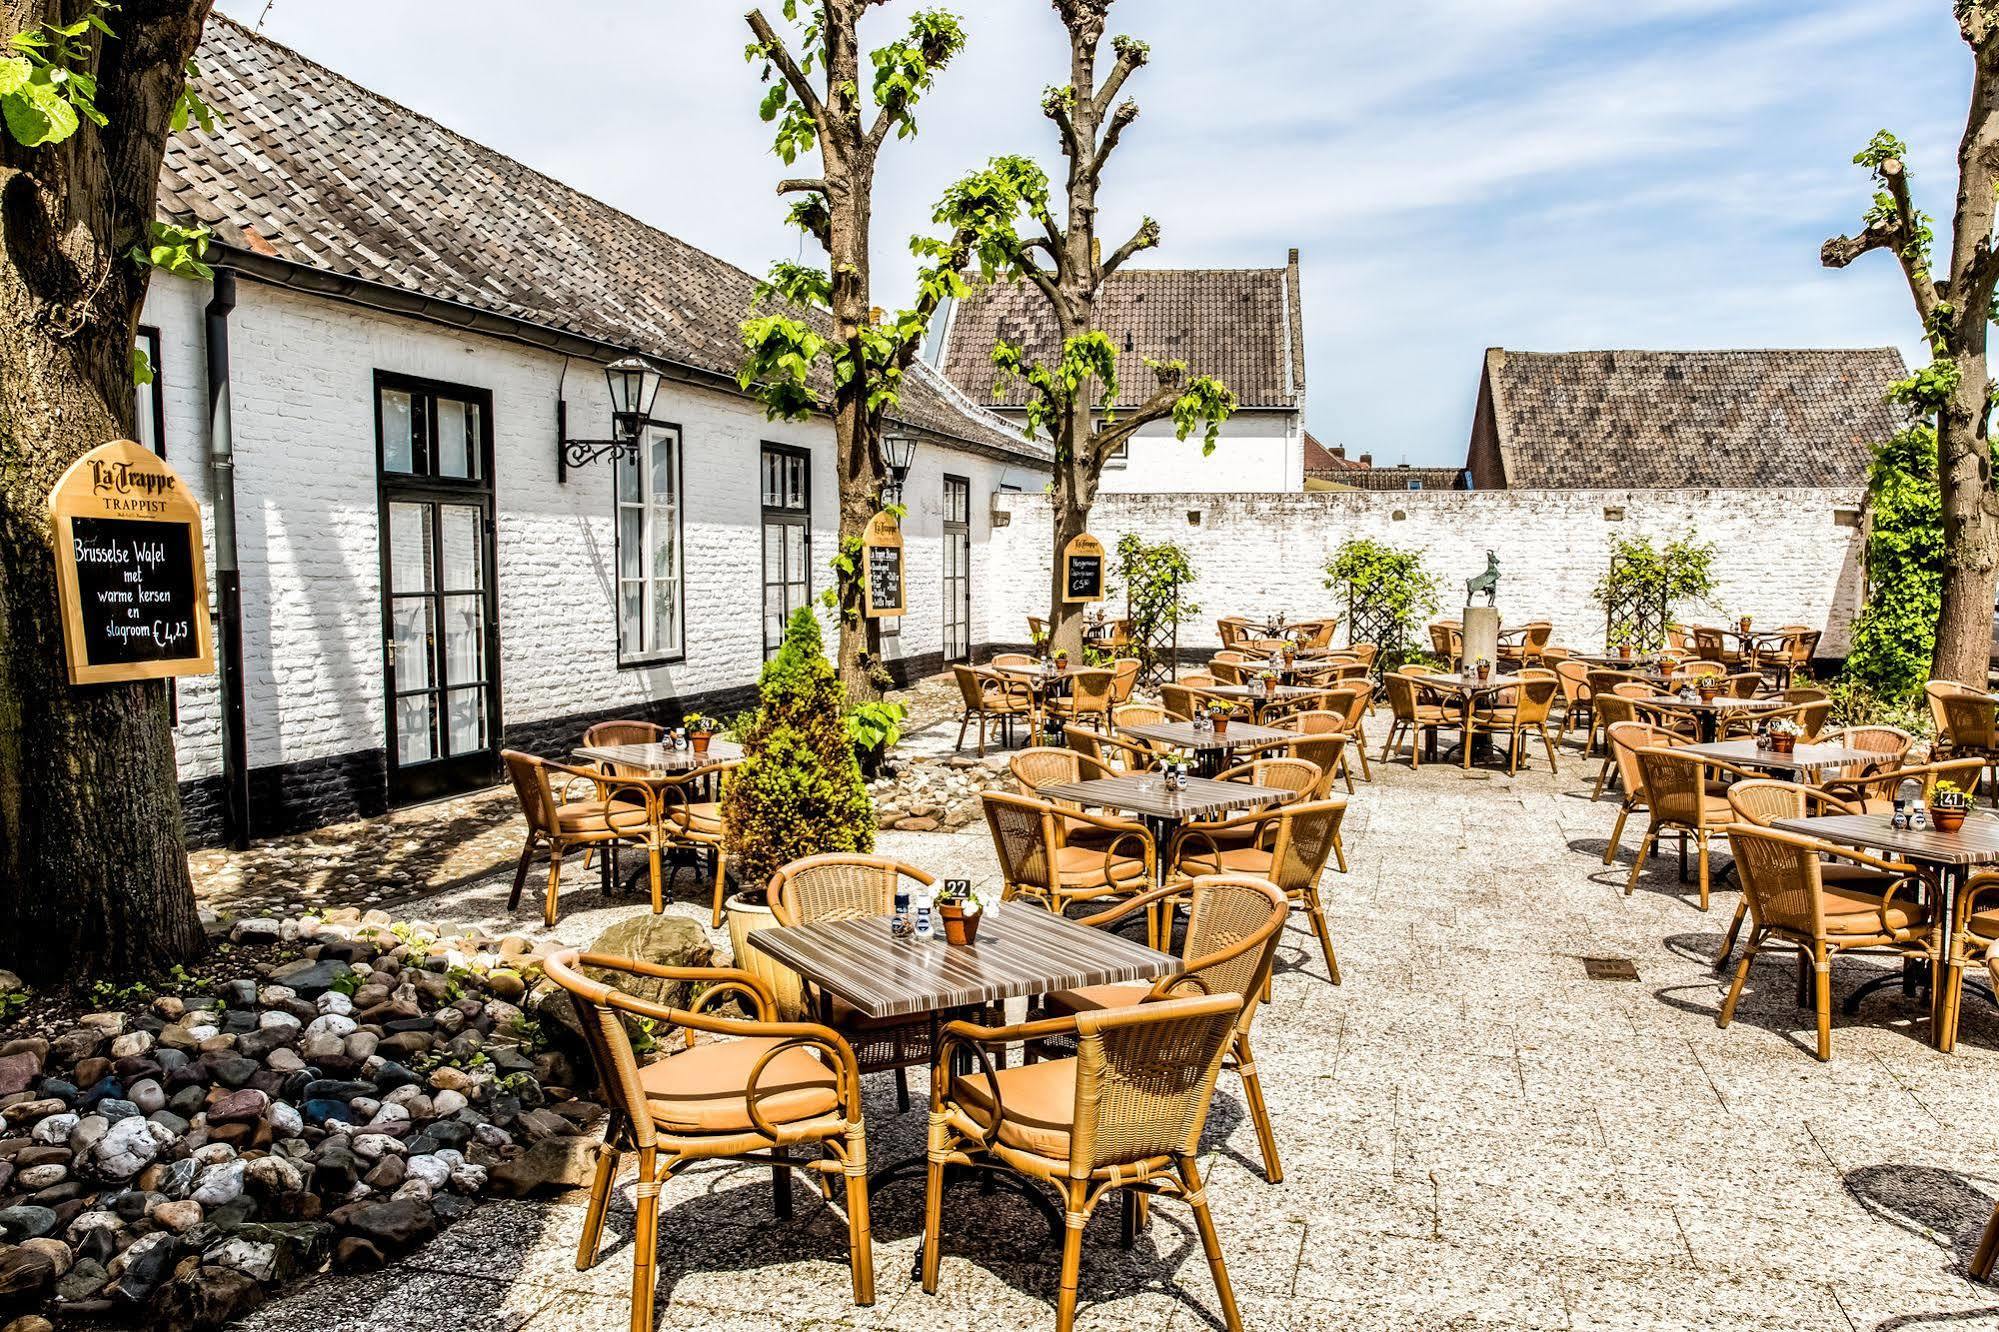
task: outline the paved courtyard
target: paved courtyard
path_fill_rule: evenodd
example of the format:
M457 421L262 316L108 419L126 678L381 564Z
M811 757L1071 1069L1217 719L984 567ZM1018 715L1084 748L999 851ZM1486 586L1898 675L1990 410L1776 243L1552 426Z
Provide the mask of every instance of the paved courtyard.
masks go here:
M1237 1082L1223 1074L1206 1138L1208 1189L1247 1327L1308 1329L1956 1329L1999 1326L1999 1289L1968 1282L1963 1270L1999 1184L1999 1014L1973 1002L1956 1056L1929 1049L1918 1004L1892 991L1835 1025L1832 1064L1811 1059L1809 1011L1795 1008L1789 958L1759 964L1731 1030L1713 1026L1723 987L1709 965L1737 897L1725 890L1704 916L1664 855L1625 898L1629 853L1610 869L1599 863L1615 805L1587 798L1595 767L1563 749L1561 775L1465 773L1453 766L1382 765L1352 800L1345 831L1351 874L1328 873L1325 891L1345 979L1334 988L1302 919L1288 928L1271 1003L1258 1016L1258 1052L1287 1170L1282 1186L1265 1184ZM949 1195L941 1292L933 1298L908 1281L923 1200L916 1182L884 1190L873 1214L879 1297L869 1310L849 1303L842 1219L800 1183L795 1222L773 1222L767 1172L717 1168L690 1171L667 1188L661 1215L660 1327L1052 1328L1057 1272L1042 1220L1022 1203L965 1188ZM632 1267L629 1175L595 1270L574 1269L581 1199L490 1204L387 1272L325 1278L254 1315L250 1329L592 1329L624 1326ZM1211 1283L1186 1210L1162 1202L1134 1250L1118 1248L1115 1207L1102 1208L1087 1237L1079 1327L1196 1329L1221 1326ZM985 829L884 835L881 849L943 874L995 874ZM417 913L524 929L534 905L509 918L503 872L425 899ZM921 1151L923 1112L898 1114L885 1076L869 1100L870 1155L879 1163ZM582 943L636 906L599 897L592 877L566 898L561 938ZM1591 980L1584 959L1629 959L1637 980ZM1835 992L1847 993L1881 963L1837 962ZM682 874L672 911L696 914L697 876Z

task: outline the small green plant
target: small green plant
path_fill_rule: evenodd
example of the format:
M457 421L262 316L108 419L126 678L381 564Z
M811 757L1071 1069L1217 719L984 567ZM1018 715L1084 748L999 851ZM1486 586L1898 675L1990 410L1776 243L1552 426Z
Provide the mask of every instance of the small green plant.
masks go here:
M1933 729L1933 721L1926 704L1919 694L1897 698L1884 697L1854 678L1849 658L1849 670L1844 677L1825 686L1832 705L1827 724L1835 728L1855 726L1892 726L1919 738L1927 737Z
M714 734L723 729L723 724L713 717L700 713L690 713L683 718L683 727L691 734Z
M1681 603L1706 601L1716 588L1713 570L1716 548L1690 532L1657 546L1648 535L1613 541L1609 566L1592 591L1592 600L1607 613L1606 641L1629 642L1642 651L1651 652L1665 645L1665 626L1674 619L1675 607Z
M1765 728L1768 733L1775 736L1786 736L1794 738L1800 737L1803 732L1803 728L1798 722L1789 718L1778 718L1769 722Z
M657 1024L653 1019L636 1016L628 1016L626 1020L628 1035L633 1053L642 1056L656 1052L660 1046L657 1037Z
M1354 641L1371 638L1378 646L1377 663L1382 670L1395 670L1411 660L1426 620L1438 610L1439 580L1427 567L1420 551L1398 549L1368 538L1352 538L1339 545L1325 567L1324 587L1346 596L1349 632Z
M360 973L350 972L334 977L329 988L350 998L363 986L364 978Z
M30 993L25 989L0 993L0 1026L11 1024L31 1002Z
M1875 449L1867 477L1867 522L1864 555L1867 583L1864 604L1854 622L1843 676L1856 688L1890 704L1917 700L1931 665L1941 604L1945 545L1934 427L1920 424L1903 431Z

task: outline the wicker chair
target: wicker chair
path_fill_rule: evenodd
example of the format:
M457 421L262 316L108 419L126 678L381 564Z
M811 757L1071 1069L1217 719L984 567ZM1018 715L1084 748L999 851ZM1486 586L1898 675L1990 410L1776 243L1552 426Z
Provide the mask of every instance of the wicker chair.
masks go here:
M1042 618L1034 616L1026 616L1029 633L1029 643L1034 644L1042 644L1048 642L1050 635L1050 627L1048 621Z
M1969 794L1974 794L1986 767L1984 759L1974 757L1950 759L1923 764L1888 768L1860 778L1839 777L1822 781L1819 787L1829 795L1846 802L1864 813L1892 813L1895 791L1905 779L1921 782L1925 801L1929 800L1939 780L1949 780Z
M1462 726L1462 714L1458 710L1420 700L1420 675L1405 671L1387 673L1384 679L1392 720L1381 755L1382 761L1386 762L1401 736L1407 734L1410 740L1411 768L1420 768L1423 743L1440 727Z
M923 888L934 887L935 876L888 857L840 853L809 856L783 866L772 876L767 897L779 926L891 916L898 885L904 878ZM881 1019L870 1018L843 1000L806 981L805 990L820 1020L839 1031L852 1047L861 1074L893 1070L900 1110L910 1109L907 1068L927 1065L931 1055L931 1015Z
M1048 801L990 791L981 796L1002 871L1005 899L1027 898L1038 902L1057 914L1065 914L1070 903L1131 895L1154 886L1157 852L1152 837L1142 826L1081 811L1065 810ZM1105 839L1102 846L1073 845L1070 839L1078 830L1092 830Z
M650 836L656 797L650 780L627 779L595 769L570 766L509 749L501 755L521 806L527 830L508 903L509 911L517 909L533 856L545 846L551 858L544 907L545 925L556 924L559 883L564 856L571 847L596 848L626 841L653 847L650 862L652 901L655 914L662 909L660 867L657 845ZM597 799L565 802L558 796L552 773L565 781L588 782L598 795Z
M720 1159L770 1166L778 1172L777 1213L790 1216L790 1170L818 1173L828 1190L836 1177L844 1181L853 1299L861 1307L875 1302L861 1078L853 1051L837 1032L821 1024L769 1021L775 1002L762 980L737 969L668 967L620 957L567 951L546 958L543 972L572 997L600 1080L600 1097L609 1110L578 1251L577 1267L585 1271L597 1262L605 1215L623 1154L636 1153L638 1166L631 1332L650 1332L654 1325L659 1194L668 1177L686 1165ZM701 987L685 1009L655 1004L579 973L578 966ZM686 1047L642 1068L634 1056L625 1028L626 1015L686 1032ZM733 1000L752 1010L752 1018L723 1017L706 1011L719 1000ZM789 1152L818 1147L818 1157L792 1161ZM732 1038L694 1045L696 1034Z
M1032 667L1038 665L1038 660L1035 656L1021 652L1002 652L993 654L988 663L991 668L1013 667Z
M1158 889L1104 913L1086 918L1080 923L1107 929L1141 908L1168 896L1186 901L1189 917L1180 948L1185 970L1151 984L1118 984L1063 991L1048 996L1046 1010L1061 1013L1111 1010L1196 994L1237 994L1245 1000L1223 1067L1233 1067L1242 1081L1245 1100L1257 1132L1267 1182L1280 1183L1283 1175L1273 1131L1248 1033L1268 981L1290 901L1281 889L1265 880L1235 874L1198 877L1185 886Z
M719 789L716 801L699 800L712 778L718 786L727 780L727 774L740 764L740 759L710 763L684 773L652 779L656 793L657 852L688 850L713 857L711 927L721 927L726 885L726 835Z
M1070 1332L1075 1322L1082 1243L1088 1217L1110 1191L1181 1198L1192 1207L1229 1332L1240 1332L1241 1322L1196 1160L1215 1081L1237 1027L1243 997L1223 994L1126 1006L996 1029L957 1021L946 1027L933 1074L921 1279L925 1293L937 1293L942 1244L942 1209L947 1171L953 1165L994 1165L1047 1182L1060 1191L1066 1222L1057 1308L1057 1332ZM1076 1057L995 1070L987 1050L1050 1037L1070 1037L1079 1047ZM963 1053L975 1059L982 1073L955 1075L952 1060Z
M1906 957L1930 954L1930 909L1898 890L1918 875L1915 867L1813 839L1736 822L1727 833L1751 919L1750 936L1729 991L1716 1018L1718 1027L1728 1027L1754 959L1771 938L1793 944L1813 969L1818 1061L1825 1062L1831 1058L1830 959L1837 953L1885 949ZM1897 882L1883 895L1835 886L1824 882L1823 860L1840 860L1895 876Z
M1564 739L1580 720L1589 726L1590 733L1594 734L1594 726L1588 722L1592 695L1588 682L1590 667L1588 663L1572 659L1563 659L1556 662L1554 667L1560 687L1563 709L1561 732Z
M1112 777L1118 775L1115 769L1099 758L1075 748L1038 746L1028 748L1011 755L1008 761L1009 770L1022 793L1038 797L1044 787ZM1056 801L1064 809L1080 809L1074 801Z
M1462 656L1462 625L1460 621L1446 620L1430 623L1429 630L1433 654L1447 661L1456 661Z
M1857 813L1853 807L1814 788L1794 782L1757 778L1733 782L1724 790L1737 821L1765 829L1781 819L1796 819L1814 815ZM1824 882L1875 892L1885 891L1891 884L1881 873L1843 860L1827 862L1820 867ZM1746 895L1739 903L1716 961L1717 969L1726 966L1750 907Z
M1359 727L1356 712L1364 713L1364 707L1358 707L1352 698L1334 698L1334 707L1299 711L1286 718L1284 727L1306 737L1339 736L1344 742L1340 747L1332 769L1323 783L1328 792L1335 777L1344 779L1348 794L1353 794L1353 763L1359 761L1364 779L1371 781L1365 751L1365 738ZM1327 767L1311 752L1299 751L1296 755Z
M1286 757L1259 757L1231 767L1217 774L1216 780L1240 782L1284 792L1276 803L1283 804L1310 797L1323 783L1326 773L1319 766L1302 758Z
M1137 684L1142 664L1137 658L1117 658L1113 663L1112 700L1114 705L1122 705L1130 701Z
M1697 844L1699 908L1706 912L1710 901L1710 838L1721 834L1734 817L1726 798L1713 792L1707 773L1710 768L1746 777L1752 774L1715 760L1689 757L1670 747L1652 747L1639 750L1637 756L1647 801L1648 826L1624 892L1629 897L1662 830L1681 831L1680 872L1683 883L1686 875L1686 837L1691 836Z
M1993 979L1999 982L1999 969L1993 966L1999 958L1999 870L1987 869L1972 875L1960 886L1953 937L1947 941L1940 1005L1941 1015L1936 1043L1940 1050L1947 1053L1954 1050L1961 1009L1964 971L1969 964L1983 962L1994 971ZM1974 1273L1984 1280L1991 1271L1990 1257L1985 1245L1991 1243L1990 1227L1979 1253L1988 1255L1984 1271Z
M1765 679L1759 671L1745 671L1725 676L1724 682L1730 697L1741 699L1754 699L1760 693Z
M1162 707L1169 719L1179 721L1191 721L1200 705L1200 694L1196 689L1183 683L1162 685L1160 691Z
M1630 813L1647 811L1647 801L1642 771L1637 758L1639 751L1651 747L1670 748L1686 743L1683 737L1649 724L1635 721L1612 723L1607 735L1609 754L1606 765L1615 769L1623 793L1617 818L1603 856L1603 864L1613 864ZM1600 774L1598 787L1592 799L1601 798L1602 779Z
M1142 724L1155 725L1162 724L1170 719L1164 706L1140 703L1124 703L1114 707L1112 717L1113 725L1117 727Z
M1050 697L1045 705L1048 716L1064 723L1081 722L1088 719L1107 731L1114 700L1114 671L1102 668L1081 668L1068 671L1069 689L1067 695Z
M1896 727L1881 725L1848 726L1822 737L1825 742L1865 751L1879 756L1851 764L1835 773L1837 778L1861 778L1885 769L1902 765L1914 740L1912 735Z
M1210 672L1222 683L1228 685L1241 685L1247 682L1245 673L1255 670L1255 664L1246 653L1236 650L1228 650L1214 654L1208 663Z
M1342 754L1342 770L1351 789L1351 765L1356 761L1360 764L1362 780L1372 782L1371 769L1366 752L1368 742L1365 730L1365 723L1374 705L1375 688L1364 680L1327 690L1321 709L1311 710L1343 714L1345 724L1342 728L1352 743ZM1305 710L1293 715L1290 723L1291 729L1309 731L1316 723L1308 719Z
M1177 683L1197 690L1215 687L1225 682L1210 672L1202 671L1182 672L1178 677Z
M1940 737L1947 733L1948 718L1942 706L1942 700L1947 697L1978 692L1959 682L1943 679L1932 679L1925 683L1924 692L1934 729Z
M612 720L591 725L583 734L582 745L587 748L659 743L665 729L655 723L639 720ZM644 803L640 787L600 785L597 799L634 804ZM649 770L631 765L599 760L597 766L601 771L619 778L642 778L650 775ZM593 848L586 847L584 865L587 870ZM609 850L614 854L616 843Z
M1346 766L1345 756L1350 734L1339 729L1303 734L1297 739L1279 744L1277 752L1287 758L1308 763L1317 768L1322 776L1311 794L1311 798L1323 799L1331 795L1334 784ZM1352 777L1349 770L1347 779L1350 787Z
M1325 800L1301 801L1247 814L1201 830L1184 826L1171 842L1169 851L1170 881L1180 883L1217 873L1244 874L1274 882L1305 909L1322 949L1331 982L1337 986L1342 982L1319 890L1319 881L1338 844L1347 801L1335 796ZM1231 844L1235 835L1254 826L1256 838L1249 844Z
M1295 637L1300 646L1307 649L1329 649L1338 624L1338 617L1326 617L1299 623L1295 628Z
M1010 745L1012 723L1015 718L1026 717L1031 731L1039 728L1035 693L1027 681L996 670L957 664L952 669L961 692L962 710L960 733L954 748L961 749L967 727L976 719L978 724L978 755L984 757L988 719L997 719L1001 723L1003 743Z
M1721 663L1728 666L1738 666L1743 664L1741 652L1726 647L1727 638L1721 629L1695 626L1692 630L1694 652L1700 659Z
M1160 754L1145 744L1115 738L1090 728L1071 724L1063 728L1066 745L1079 754L1093 760L1104 769L1116 774L1146 771L1159 766Z
M1217 620L1217 629L1218 639L1224 649L1233 646L1237 640L1245 635L1248 624L1248 620L1238 616L1230 616Z
M1497 654L1500 663L1517 666L1536 666L1542 663L1544 651L1552 635L1552 623L1546 620L1528 621L1523 627L1523 636L1517 644L1501 644Z
M1589 668L1585 674L1586 693L1589 701L1591 727L1584 746L1585 754L1597 751L1603 731L1611 721L1632 719L1624 716L1605 718L1598 704L1607 696L1615 692L1620 685L1635 684L1644 686L1648 691L1657 688L1651 681L1632 673L1600 668Z
M1372 669L1379 654L1379 644L1367 641L1348 644L1342 651L1353 656Z
M1956 758L1977 757L1999 779L1999 705L1991 696L1967 692L1932 698L1932 706L1942 714L1934 756ZM1994 781L1994 803L1999 805L1999 781Z
M1554 744L1546 725L1553 701L1560 688L1559 677L1543 668L1529 668L1517 690L1505 691L1516 696L1512 704L1500 703L1473 712L1465 745L1465 766L1469 766L1471 742L1480 733L1509 735L1508 775L1516 774L1522 738L1528 732L1538 733L1543 742L1552 775L1557 771Z
M1802 625L1782 626L1780 631L1786 635L1780 648L1760 663L1762 670L1777 673L1780 684L1787 687L1797 674L1808 670L1815 656L1821 639L1821 632Z
M1653 717L1641 717L1637 701L1615 693L1605 693L1592 700L1593 725L1600 726L1605 737L1605 756L1599 768L1592 799L1600 798L1610 777L1617 772L1616 758L1608 743L1609 728L1616 725L1639 723L1653 726L1660 730L1678 734L1675 728L1663 724Z

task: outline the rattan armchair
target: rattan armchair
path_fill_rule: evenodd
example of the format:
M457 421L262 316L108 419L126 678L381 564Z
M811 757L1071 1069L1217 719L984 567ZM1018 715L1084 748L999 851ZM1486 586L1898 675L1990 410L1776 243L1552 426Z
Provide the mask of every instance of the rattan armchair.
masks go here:
M1245 652L1232 649L1216 653L1208 660L1209 672L1223 684L1239 686L1247 683L1246 673L1254 670L1255 664Z
M720 789L713 801L698 798L707 792L712 780L718 789L741 760L711 762L688 772L651 779L656 798L654 830L657 845L652 858L656 866L660 853L683 849L710 856L713 864L711 926L718 927L722 924L726 881L726 833ZM655 913L661 910L655 888Z
M1543 653L1552 636L1552 623L1545 620L1528 621L1522 628L1522 636L1517 643L1503 643L1498 647L1497 656L1501 664L1517 666L1537 666L1542 663Z
M572 848L605 849L621 841L651 846L651 890L654 913L662 910L660 867L657 844L652 835L656 801L651 781L641 778L624 778L595 769L566 765L509 749L500 755L519 800L527 830L508 903L508 911L517 909L534 855L545 848L549 854L549 871L544 904L544 923L552 928L557 919L558 891L565 854ZM559 796L552 774L566 781L585 781L598 794L596 799L564 801Z
M1146 771L1158 766L1160 755L1148 745L1111 736L1088 727L1071 724L1064 727L1063 734L1068 748L1094 761L1113 774Z
M1135 658L1125 657L1113 661L1112 702L1114 706L1127 704L1132 698L1142 667L1142 662Z
M771 878L767 898L778 924L786 927L841 920L886 917L893 913L897 888L905 878L923 889L935 886L935 876L889 857L832 852L803 858L781 867ZM848 1040L862 1074L893 1070L900 1110L910 1109L907 1068L926 1065L932 1053L930 1014L882 1019L870 1018L842 999L807 981L803 988L819 1020L836 1029Z
M1681 832L1680 875L1685 882L1688 836L1697 844L1699 909L1707 911L1710 903L1710 839L1721 834L1734 818L1726 797L1715 793L1709 784L1708 770L1725 771L1744 778L1753 774L1716 760L1691 757L1674 748L1656 746L1638 750L1637 757L1644 787L1649 822L1624 893L1629 897L1662 831L1673 830Z
M1982 961L1992 970L1995 983L1999 978L1999 915L1999 870L1988 869L1969 876L1960 887L1954 914L1954 936L1945 942L1943 979L1939 994L1937 1047L1946 1054L1954 1049L1960 1018L1966 967ZM1983 1279L1991 1269L1988 1261L1985 1273L1978 1274Z
M1745 671L1725 676L1724 682L1729 697L1741 699L1753 699L1758 696L1764 686L1764 678L1759 671Z
M1796 819L1813 815L1857 813L1857 809L1815 788L1793 782L1754 777L1730 784L1724 791L1737 821L1767 829L1780 819ZM1871 891L1884 891L1888 886L1879 872L1845 861L1830 861L1821 866L1821 876L1826 882ZM1723 967L1732 953L1749 908L1746 895L1739 902L1716 961L1717 968Z
M1180 682L1161 685L1160 692L1162 707L1171 720L1190 721L1203 705L1203 685L1193 683L1184 678ZM1210 676L1204 683L1210 685L1217 683Z
M1067 671L1068 690L1067 694L1050 696L1044 705L1048 716L1063 723L1079 723L1088 720L1105 730L1109 730L1109 720L1114 701L1114 671L1102 668L1079 668Z
M1184 885L1158 889L1079 923L1109 929L1139 909L1183 900L1189 913L1181 944L1184 970L1152 983L1118 984L1063 991L1048 996L1045 1007L1052 1012L1069 1013L1110 1010L1198 994L1237 994L1244 1000L1224 1065L1237 1071L1259 1141L1267 1182L1280 1183L1282 1172L1274 1132L1249 1040L1250 1028L1267 985L1289 906L1287 894L1269 881L1242 875L1201 876Z
M1807 670L1815 657L1821 638L1821 632L1804 625L1781 626L1785 636L1780 647L1760 662L1762 670L1776 673L1781 686L1787 687L1797 674Z
M1888 768L1899 766L1904 762L1915 737L1898 728L1884 725L1847 726L1822 737L1824 741L1867 752L1877 757L1851 764L1836 773L1838 778L1854 778L1865 777Z
M1326 617L1302 622L1294 626L1294 636L1301 647L1308 649L1324 649L1329 648L1338 623L1337 617Z
M1332 691L1331 707L1294 712L1284 720L1284 727L1308 738L1338 737L1343 741L1324 780L1325 791L1329 794L1332 781L1338 778L1344 780L1348 794L1354 792L1353 765L1358 760L1364 779L1371 781L1365 751L1365 738L1355 713L1365 711L1351 695L1342 696L1345 691ZM1297 750L1295 756L1305 758L1326 769L1327 763L1320 761L1325 751L1316 756L1311 750Z
M1790 943L1813 968L1818 1061L1831 1060L1830 959L1838 953L1883 949L1906 957L1932 954L1930 909L1900 888L1918 876L1915 867L1807 837L1735 822L1726 830L1751 919L1750 937L1728 993L1717 1016L1717 1027L1728 1027L1754 959L1770 939ZM1895 882L1885 893L1875 894L1825 883L1823 861L1843 861L1895 876Z
M1321 800L1300 801L1244 815L1206 828L1183 827L1168 846L1169 881L1179 883L1216 873L1244 874L1274 882L1305 909L1322 949L1332 985L1342 981L1318 886L1327 862L1339 847L1340 830L1348 802L1340 796ZM1253 840L1246 844L1233 841L1237 833L1253 832ZM1340 868L1346 871L1342 854Z
M1454 620L1441 620L1428 625L1433 655L1447 661L1458 661L1462 656L1462 622Z
M1648 691L1657 687L1653 682L1633 673L1593 667L1585 671L1585 690L1589 704L1590 728L1584 744L1585 755L1597 751L1606 727L1614 721L1635 719L1628 715L1606 715L1602 703L1607 697L1616 693L1619 686L1629 684L1643 685Z
M1968 794L1974 794L1986 767L1984 759L1972 757L1950 759L1922 764L1887 768L1859 778L1840 777L1819 782L1821 790L1865 813L1891 813L1896 791L1904 780L1916 780L1921 784L1925 801L1929 800L1939 780L1949 780Z
M1222 994L1134 1005L994 1029L957 1021L946 1027L933 1074L921 1279L924 1292L936 1294L942 1253L942 1212L947 1170L953 1166L998 1166L1044 1181L1059 1190L1066 1219L1057 1310L1057 1332L1071 1332L1075 1322L1082 1243L1089 1215L1112 1191L1179 1198L1191 1205L1229 1332L1240 1332L1241 1322L1196 1160L1217 1074L1237 1027L1242 996ZM1074 1039L1079 1053L1074 1057L995 1070L988 1050L1053 1037ZM982 1072L960 1076L953 1071L953 1058L963 1053L974 1059Z
M1144 724L1151 725L1162 724L1169 720L1168 712L1163 706L1140 703L1123 703L1113 709L1112 720L1115 727Z
M1695 652L1700 659L1722 663L1728 666L1738 666L1743 664L1743 654L1739 651L1728 648L1726 636L1723 631L1717 628L1696 626L1692 628L1693 646Z
M751 973L729 968L668 967L621 957L565 951L543 962L545 975L571 996L598 1075L601 1099L609 1110L577 1255L579 1271L595 1266L611 1191L624 1153L636 1154L638 1167L631 1332L652 1332L656 1281L659 1197L666 1180L685 1166L718 1159L765 1165L779 1172L776 1199L779 1218L790 1216L789 1171L803 1170L844 1182L853 1301L868 1306L875 1299L861 1082L854 1053L839 1033L821 1024L768 1021L775 1003L767 987ZM579 966L701 986L687 1008L672 1008L646 1001L580 973ZM686 1033L685 1047L643 1067L638 1064L625 1029L626 1015ZM706 1010L724 999L745 1005L754 1015L747 1019L719 1016ZM819 1155L793 1161L791 1152L815 1148ZM727 1038L694 1045L696 1034Z
M1547 721L1560 685L1558 677L1544 668L1528 668L1518 689L1506 691L1514 696L1514 701L1472 711L1466 738L1466 762L1468 767L1471 743L1479 733L1509 736L1508 775L1517 773L1522 737L1531 732L1542 739L1552 775L1557 769L1554 743L1547 729Z
M1386 763L1401 736L1406 734L1410 741L1410 759L1412 768L1420 768L1424 744L1439 727L1463 727L1462 711L1423 700L1420 690L1420 676L1406 671L1389 672L1384 679L1392 720L1380 758Z
M1618 815L1603 855L1603 863L1608 866L1614 862L1629 817L1633 812L1646 812L1647 802L1642 771L1637 756L1641 750L1654 747L1669 748L1687 743L1683 738L1670 731L1642 722L1625 721L1612 724L1608 730L1606 769L1616 771L1622 793ZM1593 799L1600 798L1604 786L1601 772Z
M1932 705L1942 716L1934 752L1937 758L1978 758L1999 779L1999 704L1992 696L1967 691L1932 698ZM1999 806L1999 781L1994 781L1994 803Z
M1245 618L1238 616L1221 617L1217 622L1218 639L1224 649L1232 647L1237 640L1246 634L1248 622Z
M1581 721L1589 728L1584 742L1587 749L1589 736L1594 734L1594 725L1588 721L1591 703L1591 692L1588 681L1590 670L1589 663L1574 659L1563 659L1556 662L1553 668L1557 675L1563 707L1561 732L1563 739Z
M1353 656L1369 667L1373 668L1379 653L1379 645L1369 640L1359 642L1351 642L1342 652Z
M960 732L954 748L961 749L966 730L975 718L978 725L978 755L984 757L988 721L995 718L1001 723L1003 743L1010 745L1013 719L1023 717L1028 720L1030 731L1038 729L1038 713L1035 693L1026 680L995 669L982 669L958 663L951 668L961 692L962 710Z
M1150 833L1141 825L1078 810L1066 810L1046 800L988 791L981 798L1001 868L1005 899L1027 898L1065 916L1069 904L1129 895L1152 887L1155 881L1157 849ZM1076 839L1081 832L1093 833L1101 844L1085 845Z

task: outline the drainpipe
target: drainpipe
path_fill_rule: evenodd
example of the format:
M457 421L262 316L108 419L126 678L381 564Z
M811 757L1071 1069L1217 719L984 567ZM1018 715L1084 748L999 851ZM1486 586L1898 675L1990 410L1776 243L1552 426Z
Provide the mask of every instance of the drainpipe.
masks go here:
M238 851L249 846L249 814L247 728L243 666L242 611L236 523L234 460L230 391L229 317L236 304L235 271L219 267L214 273L212 297L205 310L205 342L210 416L209 461L213 494L213 529L221 645L220 686L224 705L223 790L226 842Z

